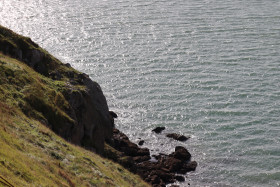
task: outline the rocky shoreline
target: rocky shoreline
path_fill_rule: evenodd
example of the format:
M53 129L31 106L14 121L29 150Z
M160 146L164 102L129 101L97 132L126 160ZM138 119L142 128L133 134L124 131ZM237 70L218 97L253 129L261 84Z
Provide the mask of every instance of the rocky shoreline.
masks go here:
M19 81L14 81L18 89L22 93L18 94L20 102L15 105L29 118L37 120L62 137L72 143L83 147L117 162L132 172L139 175L147 182L153 186L162 186L179 181L184 181L185 179L183 175L190 171L194 171L197 165L196 161L191 161L191 155L186 148L178 145L170 155L161 154L155 155L150 155L150 150L146 148L142 148L130 141L128 137L114 127L114 120L117 116L115 113L109 110L106 99L99 84L93 81L85 74L77 71L68 64L64 64L40 47L29 38L19 35L4 27L0 26L0 52L7 56L17 59L35 71L31 73L36 75L42 80L39 85L35 80L29 81L26 77ZM172 132L166 136L179 141L185 141L189 138ZM9 76L12 81L15 75L15 72L6 72L5 76ZM160 127L153 132L159 133L166 128ZM32 87L28 85L32 83ZM29 89L25 90L26 86ZM144 143L143 140L140 145Z
M107 146L105 149L105 156L110 159L114 160L132 172L141 176L144 180L150 184L155 187L163 187L168 184L173 183L177 181L181 182L185 181L185 174L196 169L197 165L197 161L191 161L191 155L186 148L180 146L176 146L174 151L168 155L160 153L157 155L150 155L150 152L148 148L141 148L136 144L130 141L128 137L122 132L117 129L113 129L113 135L111 140L107 142ZM111 147L119 151L112 154L112 150L107 147Z

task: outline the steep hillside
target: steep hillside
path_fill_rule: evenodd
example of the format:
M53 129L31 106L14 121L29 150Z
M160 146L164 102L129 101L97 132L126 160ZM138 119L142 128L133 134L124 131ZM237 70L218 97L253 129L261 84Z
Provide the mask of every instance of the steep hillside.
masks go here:
M68 64L64 64L36 44L31 39L19 35L6 28L0 26L0 52L13 58L18 60L27 65L24 67L18 62L13 61L15 65L6 65L3 63L1 69L3 80L1 80L2 89L4 100L10 97L10 100L17 100L17 102L13 102L14 105L21 108L24 113L28 116L39 120L50 128L59 135L75 144L83 146L102 154L104 149L104 143L105 139L110 139L112 135L113 121L108 109L107 102L99 85L93 81L86 75L75 70Z
M102 154L104 149L104 141L112 136L113 121L108 110L106 100L98 84L90 80L87 76L60 62L28 38L16 34L8 29L0 26L0 185L15 186L136 186L149 186L137 176L130 173L121 166L73 144L81 145ZM75 144L68 143L67 140Z

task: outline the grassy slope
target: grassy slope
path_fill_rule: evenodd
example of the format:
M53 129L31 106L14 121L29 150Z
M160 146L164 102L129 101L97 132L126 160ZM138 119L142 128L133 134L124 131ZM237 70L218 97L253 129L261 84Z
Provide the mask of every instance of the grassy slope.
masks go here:
M68 105L60 91L67 83L64 81L54 81L39 74L23 63L0 53L0 187L3 181L2 177L15 186L149 186L137 176L130 173L121 166L99 156L82 148L73 145L56 135L43 124L46 118L52 118L61 122L72 120L62 111L67 109ZM50 111L49 115L46 111Z

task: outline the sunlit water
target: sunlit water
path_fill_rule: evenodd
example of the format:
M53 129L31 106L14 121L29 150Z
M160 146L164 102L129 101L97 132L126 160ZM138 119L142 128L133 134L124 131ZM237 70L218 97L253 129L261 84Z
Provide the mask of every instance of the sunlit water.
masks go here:
M157 1L133 0L129 1L119 0L54 0L50 1L42 0L0 0L0 24L30 37L64 62L69 62L77 69L88 74L101 85L107 98L110 109L118 113L117 127L124 131L136 143L141 139L145 140L144 146L151 148L154 153L160 152L171 153L176 145L182 145L187 147L199 165L196 171L188 174L185 183L178 183L183 186L216 186L280 186L280 180L280 59L280 0L245 0L191 0ZM192 137L187 142L181 143L165 138L166 132L178 132ZM156 135L150 132L155 126L166 126L166 131L161 135Z

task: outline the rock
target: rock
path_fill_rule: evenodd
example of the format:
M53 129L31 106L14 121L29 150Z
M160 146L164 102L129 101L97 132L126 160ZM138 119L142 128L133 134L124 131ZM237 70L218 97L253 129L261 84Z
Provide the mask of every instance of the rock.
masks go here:
M136 144L131 142L128 137L117 129L113 129L113 135L111 141L108 143L118 150L129 156L136 157L138 157L134 159L138 161L138 162L151 159L150 158L150 153L149 149L145 148L141 148ZM142 157L144 158L141 158ZM150 159L147 159L148 158Z
M167 183L171 183L175 182L174 177L175 179L175 174L166 172L167 171L159 170L153 170L151 173L151 175L156 175L162 180L166 183L169 184Z
M156 127L156 128L152 130L154 132L158 134L162 132L164 129L165 131L165 127Z
M137 152L137 155L141 156L145 156L150 155L150 152L148 148L139 148Z
M137 145L131 142L128 137L117 129L113 129L113 134L111 142L111 146L123 153L125 155L133 159L129 162L125 162L121 161L123 156L117 160L120 164L126 167L129 165L128 169L142 177L145 181L149 183L154 187L161 186L165 186L176 181L185 181L185 177L176 175L177 173L184 174L189 171L193 171L196 167L197 163L195 161L191 162L189 161L191 157L190 153L184 147L180 146L175 147L175 151L168 155L164 154L152 155L158 161L150 161L151 158L149 149L145 148L141 148Z
M100 85L93 81L88 76L82 75L67 64L65 65L57 59L41 48L29 38L21 36L5 28L1 27L1 32L4 33L5 37L0 37L0 51L4 53L22 61L37 72L49 78L52 78L56 80L65 79L65 85L59 85L61 86L60 90L69 107L63 112L69 116L61 119L55 114L52 116L48 116L43 114L45 118L53 118L52 120L48 120L48 126L59 135L75 144L83 146L91 150L95 150L97 153L102 154L104 149L104 141L111 138L113 126L110 115L106 99L101 89ZM45 111L50 111L50 106ZM34 104L32 107L36 109ZM51 112L45 112L46 114Z
M180 173L184 174L191 171L195 171L197 166L197 162L195 161L191 161L189 162L184 164L182 168Z
M61 80L62 79L62 75L57 71L53 71L49 73L49 77L54 80Z
M133 160L138 163L150 160L152 158L148 155L144 155L146 156L139 156L133 157Z
M176 178L175 179L180 182L184 182L185 181L185 177L184 176L180 176L178 175L174 177Z
M115 112L111 111L109 111L110 115L114 118L118 118L117 114Z
M186 136L175 133L172 133L165 135L170 138L172 138L179 141L185 141L189 139L191 137L186 137Z
M133 158L129 156L123 156L125 157L121 157L119 160L119 163L123 166L130 170L130 171L134 171L135 163Z
M142 146L143 145L145 141L144 140L140 140L138 143L138 145Z
M156 175L154 175L149 178L149 182L152 184L159 184L160 182L160 178Z
M110 119L113 125L113 129L115 127L114 118L117 118L118 117L116 113L112 111L109 111L110 117Z
M70 68L71 66L71 64L69 63L65 63L67 64L63 64L67 67Z
M181 160L171 157L168 157L162 161L164 167L168 169L169 172L176 172L180 171L183 164Z
M191 155L186 148L185 148L181 146L176 146L175 148L175 152L174 152L168 156L173 157L182 161L189 161L191 159Z
M76 144L81 145L89 149L93 148L97 153L102 154L104 150L104 143L105 139L110 139L112 136L113 127L108 108L106 100L99 85L95 82L88 78L87 77L84 81L85 90L73 90L69 89L64 91L63 94L66 99L69 103L72 110L67 112L71 118L76 120L78 124L75 127L72 132L71 142Z

